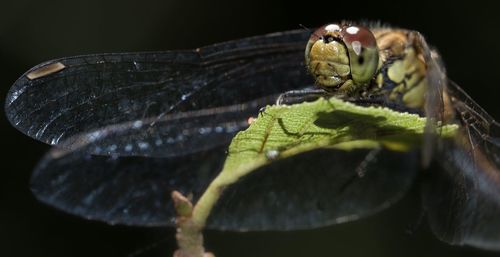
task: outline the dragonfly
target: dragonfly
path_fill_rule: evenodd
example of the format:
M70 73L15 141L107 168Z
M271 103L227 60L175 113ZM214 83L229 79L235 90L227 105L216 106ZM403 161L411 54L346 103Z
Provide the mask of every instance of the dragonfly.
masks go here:
M285 230L308 229L351 221L377 213L401 199L415 181L423 164L440 167L425 174L427 179L422 186L422 205L434 234L440 239L453 245L465 245L500 251L500 141L498 135L499 124L454 82L447 78L444 66L436 49L430 47L420 32L376 24L342 23L325 25L314 31L304 29L281 32L226 42L191 50L84 55L51 60L31 68L14 83L7 96L5 110L10 123L23 133L37 140L54 146L36 166L31 179L31 190L39 200L60 210L85 218L109 223L139 226L173 226L175 214L169 192L176 190L197 200L222 167L228 146L235 134L249 126L248 118L256 116L264 106L271 104L291 104L320 96L336 97L362 105L384 106L400 111L410 111L428 118L428 131L421 152L401 153L383 149L375 153L366 151L342 151L319 149L265 167L227 189L209 217L206 227L223 230ZM435 122L459 124L461 130L453 140L441 140ZM353 175L362 166L364 176Z

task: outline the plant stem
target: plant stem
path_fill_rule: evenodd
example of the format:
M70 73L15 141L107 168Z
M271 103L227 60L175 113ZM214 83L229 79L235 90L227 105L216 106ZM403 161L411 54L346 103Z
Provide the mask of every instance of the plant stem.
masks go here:
M203 237L202 232L203 226L200 226L192 220L193 206L189 199L185 197L180 193L176 191L172 191L172 196L177 214L176 221L177 232L176 237L179 249L174 253L174 257L214 257L214 255L210 253L206 253L203 244Z

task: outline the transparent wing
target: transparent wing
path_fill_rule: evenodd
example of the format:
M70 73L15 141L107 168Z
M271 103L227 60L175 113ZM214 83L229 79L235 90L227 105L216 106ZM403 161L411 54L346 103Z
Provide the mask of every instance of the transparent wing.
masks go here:
M485 249L500 250L500 132L498 123L477 104L457 85L450 81L447 91L450 103L462 127L460 133L454 141L444 142L443 149L436 160L443 169L432 172L428 183L424 185L423 198L428 214L430 224L435 234L441 239L452 244L463 245L469 245Z
M421 35L417 33L417 40L421 53L427 64L427 73L428 89L426 95L425 111L428 121L426 128L426 135L423 148L423 165L428 166L432 158L439 168L434 166L422 187L423 203L427 211L430 226L438 238L451 244L462 245L469 245L480 248L500 250L500 193L500 135L499 124L461 89L457 84L447 78L443 63L435 49L431 49ZM453 120L461 125L461 131L454 140L444 141L439 139L436 121L449 122Z
M85 150L89 154L99 155L118 156L169 157L180 156L203 151L219 146L227 146L236 133L248 127L248 118L257 116L261 108L275 100L277 96L270 96L245 103L231 106L219 107L165 115L161 117L148 118L106 126L101 128L74 136L60 142L57 146L68 152Z
M274 163L254 172L226 190L209 218L208 227L217 229L238 230L284 230L310 228L349 221L380 211L400 199L412 184L418 167L416 154L381 151L369 160L369 165L363 164L371 152L367 150L346 151L332 150L319 150ZM38 165L32 176L32 190L41 201L75 215L115 224L150 226L172 226L174 214L170 194L172 190L177 190L197 200L208 185L221 169L226 156L227 144L209 150L183 154L179 156L157 158L140 156L141 143L132 145L136 156L113 154L125 146L100 148L110 142L118 142L117 137L140 138L144 132L129 123L68 139L69 148L63 142L51 150ZM176 143L156 145L152 144L157 151L170 151L177 148ZM235 134L234 129L229 129L224 133ZM103 155L91 154L97 152L102 151ZM186 133L186 137L197 136ZM209 136L217 136L215 132ZM359 175L361 168L363 176ZM217 124L224 124L219 120Z
M437 121L444 121L443 112L444 114L443 90L445 89L447 82L446 72L444 66L440 57L436 50L431 48L427 43L424 37L418 32L414 32L413 35L417 44L417 48L424 59L427 67L426 72L427 88L425 96L425 103L424 108L427 121L425 129L425 136L422 153L422 166L426 167L430 164L435 152L440 150L438 136L438 132L436 127Z
M31 69L18 79L9 91L5 106L7 117L16 128L34 138L49 144L55 144L77 134L124 122L140 120L148 120L151 126L155 126L155 120L165 115L243 103L259 98L312 84L303 63L303 52L309 33L303 30L298 30L227 42L193 50L143 53L105 54L80 56L58 59L43 63Z

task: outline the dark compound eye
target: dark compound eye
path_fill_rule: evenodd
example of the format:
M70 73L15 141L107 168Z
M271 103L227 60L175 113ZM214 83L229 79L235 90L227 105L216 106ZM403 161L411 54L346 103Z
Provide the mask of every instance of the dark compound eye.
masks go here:
M356 84L368 84L373 77L377 69L379 56L376 39L371 31L367 28L360 26L344 26L340 32L342 39L348 50L351 69L351 74L353 79Z
M372 32L368 29L364 27L358 26L349 26L342 30L342 34L343 40L346 44L358 44L362 47L376 47L376 40Z

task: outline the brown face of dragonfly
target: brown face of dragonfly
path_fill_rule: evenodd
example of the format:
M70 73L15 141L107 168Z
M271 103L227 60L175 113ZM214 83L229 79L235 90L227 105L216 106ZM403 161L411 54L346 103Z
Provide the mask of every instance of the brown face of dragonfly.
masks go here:
M330 24L317 29L311 36L307 45L305 54L306 64L310 72L315 78L317 85L328 91L343 94L352 94L370 83L374 76L378 66L378 61L379 55L375 37L366 27Z

